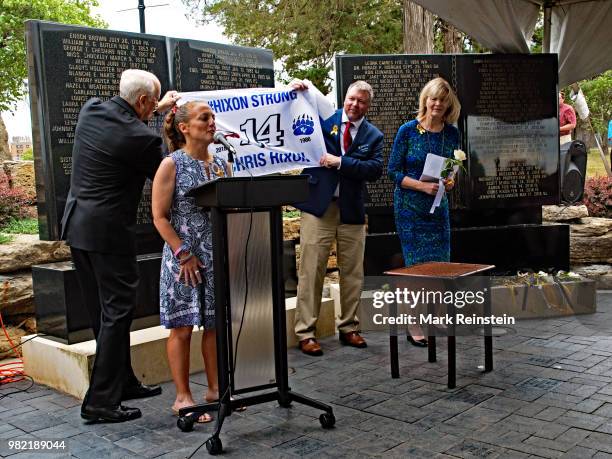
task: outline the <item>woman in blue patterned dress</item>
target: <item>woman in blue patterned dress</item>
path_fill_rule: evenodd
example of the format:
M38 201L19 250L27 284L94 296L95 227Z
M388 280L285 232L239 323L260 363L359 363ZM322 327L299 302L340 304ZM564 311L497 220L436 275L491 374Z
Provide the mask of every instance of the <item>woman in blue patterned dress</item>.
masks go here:
M403 124L396 135L388 165L388 176L395 183L394 206L396 228L401 242L405 266L431 261L450 261L450 231L448 201L446 195L433 213L429 213L439 188L438 182L427 182L419 180L424 168L425 160L428 153L451 158L454 150L458 148L459 136L457 128L451 124L457 121L460 110L460 104L448 82L441 78L435 78L427 83L420 93L418 114L416 119ZM408 335L408 341L417 346L426 346L427 342L419 328L409 330L413 336ZM454 181L450 179L443 182L447 191L453 188Z
M194 325L203 327L202 350L205 366L208 388L205 398L208 402L218 398L214 296L211 225L209 213L196 206L194 198L184 196L189 189L228 174L227 164L222 159L208 153L208 146L212 143L215 130L215 115L207 104L200 102L188 102L167 115L164 124L164 133L171 154L163 160L153 181L152 198L152 209L155 226L165 242L162 258L160 282L160 323L171 331L167 343L168 360L176 388L176 399L171 409L176 413L181 408L195 404L189 386L190 341ZM208 422L212 418L207 413L199 418L198 422Z

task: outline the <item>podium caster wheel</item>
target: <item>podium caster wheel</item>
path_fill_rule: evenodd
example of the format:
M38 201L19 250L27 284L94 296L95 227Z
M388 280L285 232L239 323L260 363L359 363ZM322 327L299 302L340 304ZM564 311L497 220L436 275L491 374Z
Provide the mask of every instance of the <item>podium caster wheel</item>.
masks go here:
M223 450L222 443L219 437L215 436L213 436L206 441L206 448L210 455L216 455L221 454Z
M178 418L177 423L177 427L183 432L189 432L193 430L194 424L194 419L190 416L182 416Z
M323 428L328 429L332 428L335 424L335 416L331 413L324 413L320 415L319 420Z

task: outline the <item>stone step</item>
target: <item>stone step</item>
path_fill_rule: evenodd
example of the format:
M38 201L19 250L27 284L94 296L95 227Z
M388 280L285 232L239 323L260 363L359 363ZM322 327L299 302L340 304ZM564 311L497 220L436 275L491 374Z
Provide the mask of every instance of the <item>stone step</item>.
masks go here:
M89 377L95 354L95 340L69 345L57 342L42 336L29 340L33 335L22 337L23 360L26 374L34 379L36 383L44 384L53 388L82 399L89 385ZM169 330L160 326L130 332L132 366L137 377L146 384L158 384L172 379L167 361L166 346ZM321 313L317 329L317 336L321 338L333 335L335 331L334 306L332 299L322 298ZM203 372L203 362L200 350L202 331L194 327L191 343L190 358L190 373ZM297 338L294 333L294 324L296 301L295 297L286 299L286 326L288 347L297 345Z

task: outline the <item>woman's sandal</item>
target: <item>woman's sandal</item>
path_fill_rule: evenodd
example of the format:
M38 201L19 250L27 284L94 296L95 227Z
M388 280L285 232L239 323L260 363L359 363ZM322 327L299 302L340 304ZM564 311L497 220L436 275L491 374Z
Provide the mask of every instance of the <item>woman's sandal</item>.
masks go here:
M246 410L246 406L239 406L234 409L234 411L239 412L245 411ZM218 399L210 400L205 397L205 401L208 403L215 403L219 401ZM234 401L235 399L232 397L230 397L230 400Z
M213 417L209 414L208 413L204 413L199 416L195 422L205 424L203 423L208 423L212 421ZM172 411L175 416L179 416L179 410L173 407L172 406ZM186 416L193 416L193 413L187 413Z

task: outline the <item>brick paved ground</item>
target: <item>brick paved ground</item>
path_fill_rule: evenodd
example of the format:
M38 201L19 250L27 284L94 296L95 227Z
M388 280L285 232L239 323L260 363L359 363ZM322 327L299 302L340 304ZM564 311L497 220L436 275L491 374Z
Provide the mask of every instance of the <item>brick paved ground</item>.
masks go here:
M589 316L523 322L514 327L514 332L495 339L495 372L487 374L478 373L482 358L481 340L474 337L458 337L458 378L456 390L447 390L445 342L440 339L438 364L426 363L426 351L401 342L401 379L392 380L389 374L388 337L381 333L367 335L369 348L361 350L340 346L335 339L323 340L325 357L308 357L293 349L289 351L289 363L295 371L290 377L291 389L333 404L337 419L336 428L323 431L317 419L320 412L298 405L286 410L271 403L252 407L243 413L235 413L225 423L222 439L228 457L399 457L524 458L531 457L612 458L612 291L598 295L599 313ZM129 403L142 409L144 417L131 423L86 425L79 419L79 401L38 384L26 392L2 397L0 403L0 456L11 455L6 439L65 439L71 455L80 458L133 457L186 457L209 436L213 424L198 425L192 433L182 433L177 429L169 408L174 394L171 384L165 384L163 396ZM10 457L55 457L19 453ZM194 457L209 457L203 447ZM203 384L202 374L193 377L194 383ZM13 391L14 387L2 387L0 395ZM203 388L194 384L194 394L203 393Z

